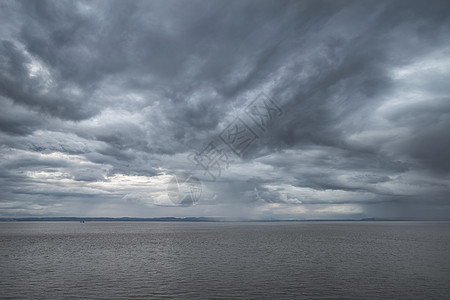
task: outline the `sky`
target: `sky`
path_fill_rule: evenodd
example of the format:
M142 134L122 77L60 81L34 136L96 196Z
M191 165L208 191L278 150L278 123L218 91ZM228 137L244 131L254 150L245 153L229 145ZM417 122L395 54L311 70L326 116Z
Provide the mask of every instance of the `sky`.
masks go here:
M450 1L224 1L10 1L0 0L0 217L57 216L102 217L219 217L230 219L342 219L379 218L449 220L450 210Z

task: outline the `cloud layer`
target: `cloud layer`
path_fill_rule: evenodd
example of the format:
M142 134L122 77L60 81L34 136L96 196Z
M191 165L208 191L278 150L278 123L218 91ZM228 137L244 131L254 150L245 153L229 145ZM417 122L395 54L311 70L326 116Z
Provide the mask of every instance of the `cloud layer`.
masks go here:
M0 139L0 216L218 216L232 218L407 218L448 219L450 215L450 83L450 5L447 1L222 1L203 1L4 1L0 2ZM256 140L242 156L237 156L220 141L219 135L239 115L250 127L252 123L244 109L261 93L269 96L284 112L268 122L264 132L255 126ZM174 207L168 196L167 185L176 174L190 174L202 180L203 193L197 205L188 207ZM193 154L201 152L212 141L229 155L229 165L224 164L215 181L194 163Z

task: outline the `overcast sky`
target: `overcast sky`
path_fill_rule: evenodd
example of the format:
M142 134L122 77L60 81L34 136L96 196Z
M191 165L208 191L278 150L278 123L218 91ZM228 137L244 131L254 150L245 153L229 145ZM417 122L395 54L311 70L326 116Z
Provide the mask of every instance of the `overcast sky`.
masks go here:
M43 216L105 216L120 217L203 216L251 219L388 218L450 219L450 1L92 1L0 1L0 217ZM202 192L195 205L180 206L169 199L168 185L175 175L201 180ZM245 151L236 154L223 138L237 122L246 123L250 140ZM261 99L271 106L261 128L246 112ZM222 159L205 171L194 161L209 149L218 150Z

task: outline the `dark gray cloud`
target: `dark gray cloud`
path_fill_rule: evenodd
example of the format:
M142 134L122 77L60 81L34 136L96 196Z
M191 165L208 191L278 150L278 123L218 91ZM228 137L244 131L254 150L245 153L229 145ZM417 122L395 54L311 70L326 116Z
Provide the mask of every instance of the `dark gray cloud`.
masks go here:
M445 1L213 1L0 1L0 132L2 161L0 165L0 215L181 216L215 216L259 218L359 218L368 217L449 219L448 196L450 189L450 86L448 82L450 66L450 5ZM250 125L254 125L244 112L245 107L261 93L265 93L282 108L283 113L268 123L265 132L255 127L258 138L240 158L222 144L233 162L222 169L215 182L192 161L192 153L201 151L212 141L220 143L219 135L237 115ZM165 190L172 174L192 174L203 181L203 194L197 206L173 207Z

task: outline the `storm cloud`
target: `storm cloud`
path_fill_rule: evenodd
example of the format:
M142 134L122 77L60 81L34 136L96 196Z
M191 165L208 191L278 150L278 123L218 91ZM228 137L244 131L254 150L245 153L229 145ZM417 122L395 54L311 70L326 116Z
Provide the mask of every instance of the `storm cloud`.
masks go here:
M0 1L0 154L0 216L127 216L132 217L199 216L262 219L383 218L420 219L450 219L450 2L440 1L193 1ZM175 206L168 197L167 186L174 174L191 174L202 181L202 194L196 205L185 207ZM219 138L237 116L251 128L257 137L242 155L237 155ZM246 113L246 107L260 95L266 96L283 111L269 120L262 131ZM230 159L218 169L203 170L192 158L206 150L212 141Z

